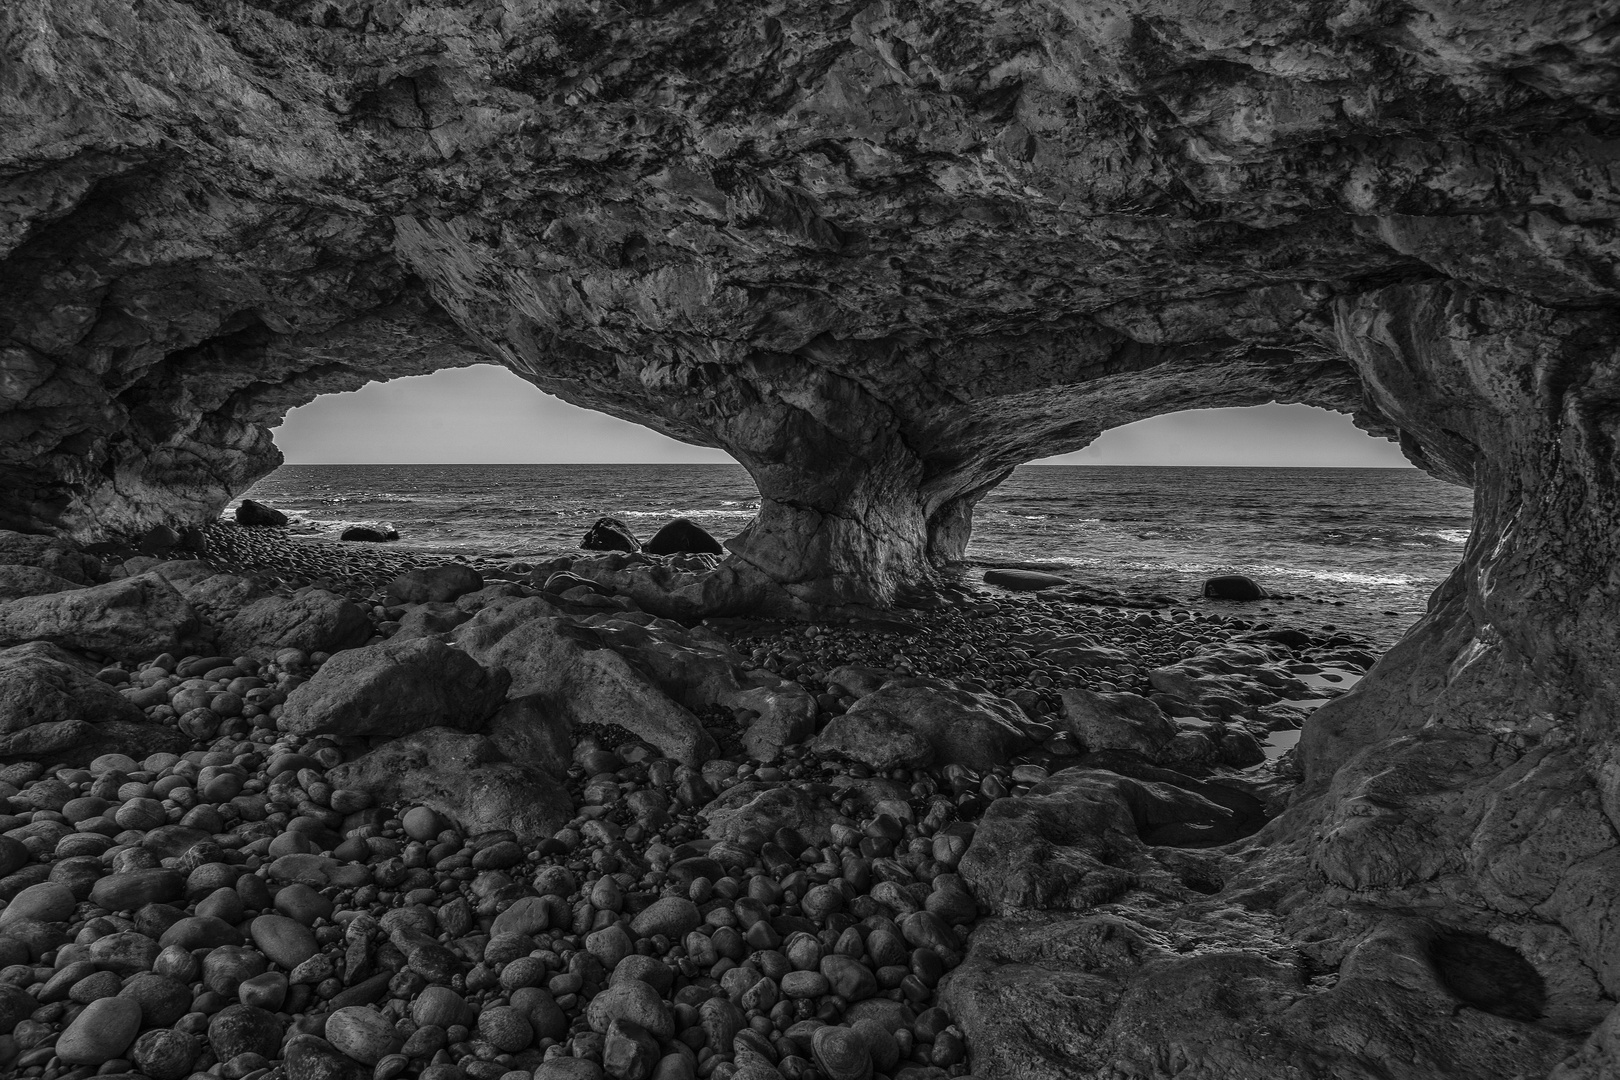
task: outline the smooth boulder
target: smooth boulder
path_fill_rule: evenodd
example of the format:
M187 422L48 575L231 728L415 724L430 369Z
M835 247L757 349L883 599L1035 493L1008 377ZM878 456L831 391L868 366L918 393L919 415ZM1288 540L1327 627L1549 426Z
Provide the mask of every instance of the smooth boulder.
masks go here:
M354 525L345 528L339 535L339 541L382 542L397 540L399 536L397 529L386 523Z
M1070 580L1057 575L1028 570L1007 568L998 568L987 571L982 579L987 583L1015 591L1034 591L1072 584Z
M975 692L948 681L922 677L892 679L833 720L808 744L813 751L860 762L881 770L903 765L952 764L978 769L1007 760L1033 742L1027 733L1028 719L1016 703L992 694Z
M1271 594L1251 578L1243 575L1221 575L1206 579L1203 585L1203 596L1208 599L1213 599L1246 602L1270 599Z
M504 671L490 671L465 653L429 636L391 641L336 654L312 678L289 694L278 725L282 731L300 735L326 733L397 736L435 726L470 728L481 723L502 705L510 679Z
M238 524L250 527L286 527L289 523L289 517L284 513L256 500L244 499L235 511L235 518Z
M636 552L642 549L641 543L625 523L613 517L604 517L597 520L586 532L580 544L581 550L598 551L613 551Z
M1166 757L1178 733L1176 726L1153 701L1136 694L1124 692L1106 693L1071 687L1062 691L1062 724L1090 751L1122 750L1134 752L1157 763Z
M78 585L89 585L105 579L105 575L100 560L63 541L50 537L0 530L0 565L19 565L40 568Z
M674 519L662 527L643 547L644 551L652 555L697 554L724 555L724 548L712 535L689 519L683 517Z

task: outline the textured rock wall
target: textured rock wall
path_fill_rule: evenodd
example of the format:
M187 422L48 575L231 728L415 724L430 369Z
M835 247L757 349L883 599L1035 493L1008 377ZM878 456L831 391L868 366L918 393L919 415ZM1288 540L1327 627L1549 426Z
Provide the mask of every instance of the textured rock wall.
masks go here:
M492 355L551 393L731 452L757 476L765 501L742 557L815 599L888 598L960 546L975 495L1018 461L1083 445L1107 427L1172 409L1285 399L1355 411L1376 431L1393 429L1366 405L1332 327L1334 304L1400 280L1460 280L1553 304L1595 303L1613 295L1612 59L1605 5L1121 5L869 4L863 7L317 2L19 0L0 13L7 62L0 74L0 364L4 364L6 523L89 536L205 514L275 461L262 430L290 406L336 388Z

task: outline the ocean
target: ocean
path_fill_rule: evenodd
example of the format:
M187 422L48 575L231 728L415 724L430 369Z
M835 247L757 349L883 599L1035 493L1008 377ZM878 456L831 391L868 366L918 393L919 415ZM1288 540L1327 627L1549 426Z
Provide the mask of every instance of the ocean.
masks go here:
M1244 572L1276 592L1364 611L1406 625L1423 611L1428 595L1458 561L1470 529L1471 493L1409 469L1293 469L1036 465L1022 467L978 505L968 559L976 563L1045 569L1097 586L1194 598L1205 576ZM266 477L245 494L290 513L295 532L335 536L348 522L390 521L399 529L402 545L454 554L506 554L520 558L571 551L596 517L618 516L645 540L670 517L687 516L723 540L743 529L757 507L757 490L742 467L717 465L287 465Z

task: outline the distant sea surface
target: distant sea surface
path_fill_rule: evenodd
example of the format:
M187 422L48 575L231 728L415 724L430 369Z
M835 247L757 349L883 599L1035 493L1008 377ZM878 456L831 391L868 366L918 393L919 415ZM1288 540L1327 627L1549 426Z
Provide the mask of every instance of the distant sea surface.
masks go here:
M1415 616L1460 556L1470 525L1471 493L1407 469L1285 469L1160 467L1024 466L979 504L968 558L986 564L1048 569L1087 584L1192 597L1211 573L1244 572L1277 591ZM400 530L401 545L458 554L505 554L521 557L572 550L596 517L618 516L645 540L672 517L688 516L722 540L742 530L757 509L758 492L742 467L713 465L287 465L272 473L246 494L290 513L296 531L335 537L347 522L390 521Z

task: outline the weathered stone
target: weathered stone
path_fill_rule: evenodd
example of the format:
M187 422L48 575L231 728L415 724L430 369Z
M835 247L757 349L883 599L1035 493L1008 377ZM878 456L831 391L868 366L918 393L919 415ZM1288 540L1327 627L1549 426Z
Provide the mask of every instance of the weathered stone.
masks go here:
M1015 703L993 695L966 690L943 680L928 678L896 678L861 699L842 716L836 718L809 744L812 750L862 762L880 770L902 765L955 764L978 768L1001 762L1032 743L1025 731L1028 720Z
M724 555L724 548L706 531L687 518L676 518L660 528L644 546L646 552L654 555L703 554Z
M19 757L38 760L93 740L99 725L112 720L142 725L145 714L115 690L48 645L26 645L0 651L0 757Z
M198 618L179 593L160 576L149 573L86 588L0 603L0 645L42 641L73 649L91 650L131 660L151 657L172 649L179 649L184 639L198 628Z
M614 551L635 552L641 550L641 544L629 527L619 520L611 517L604 517L597 520L586 532L580 544L581 550L598 551Z
M718 750L695 716L670 698L591 630L562 618L531 615L531 611L550 610L550 604L522 602L502 608L487 608L456 632L455 641L481 664L510 674L513 698L535 696L572 725L617 725L635 733L671 757L692 765L713 757Z
M565 788L557 779L532 764L504 760L492 742L482 736L440 728L430 728L390 742L356 760L329 771L329 779L334 785L368 792L380 801L424 805L452 819L471 834L505 828L527 841L550 838L574 813Z
M256 500L243 499L234 512L235 521L241 525L251 527L262 527L285 528L289 523L289 518L285 513Z
M81 586L52 572L31 566L0 564L0 601L67 591Z
M288 697L278 725L284 731L305 735L326 732L355 736L378 734L397 736L435 726L475 727L496 710L504 698L509 680L504 672L487 670L465 653L433 638L415 638L403 641L391 641L338 654Z
M1166 757L1177 734L1177 728L1154 702L1133 693L1099 693L1080 688L1062 690L1062 723L1090 751L1127 750L1135 752L1152 761L1160 761Z
M464 594L477 591L485 586L481 575L471 567L459 564L445 564L438 566L415 569L395 578L386 588L385 601L389 606L452 601Z

